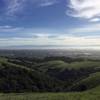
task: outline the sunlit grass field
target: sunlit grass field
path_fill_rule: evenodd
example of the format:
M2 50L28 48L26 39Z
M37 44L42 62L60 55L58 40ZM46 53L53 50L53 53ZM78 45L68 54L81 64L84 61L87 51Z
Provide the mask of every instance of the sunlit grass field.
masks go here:
M26 94L27 93L23 94L1 94L0 96L0 100L100 100L100 94L92 93L32 93L28 94L30 93Z
M13 94L15 93L7 94L0 94L0 100L100 100L100 87L97 87L97 88L84 92L78 93L80 92L65 93L23 93Z

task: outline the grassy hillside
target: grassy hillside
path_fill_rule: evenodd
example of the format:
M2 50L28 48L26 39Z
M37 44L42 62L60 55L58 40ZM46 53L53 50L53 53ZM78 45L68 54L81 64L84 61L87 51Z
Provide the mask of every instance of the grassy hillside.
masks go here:
M33 69L31 69L27 67L20 65L15 64L7 61L8 60L4 61L3 58L0 63L1 64L0 67L0 92L35 92L39 91L39 92L43 91L41 92L46 91L55 91L61 89L58 87L62 85L60 84L63 83L53 78L49 77L50 76L43 74L45 73L38 72Z
M89 93L93 93L100 94L100 83L99 86L96 87L86 91L87 92Z
M79 93L80 92L70 93L30 93L16 94L0 94L0 100L100 100L100 86L98 87L88 91Z
M52 60L44 60L45 58L44 59L28 58L8 58L0 57L0 92L66 92L70 91L70 92L74 90L75 91L82 91L91 89L97 87L100 83L100 62L95 60L94 61L90 60L83 60L83 62L81 58L81 61L76 59L75 59L71 61L71 59L70 57L70 62L68 62L67 58L62 60L57 60L57 58Z
M96 73L91 74L87 77L84 79L83 79L80 81L76 83L72 86L72 90L76 90L74 91L78 90L76 91L80 90L79 91L82 89L85 90L89 89L88 90L92 88L98 87L100 84L100 72L96 72Z
M76 62L78 61L74 62L68 63L61 60L53 60L55 61L50 61L38 64L36 67L37 67L41 70L47 70L49 68L58 68L62 69L62 70L67 68L68 69L74 69L87 68L100 68L100 62L94 61L90 61L86 60L88 61L84 61Z

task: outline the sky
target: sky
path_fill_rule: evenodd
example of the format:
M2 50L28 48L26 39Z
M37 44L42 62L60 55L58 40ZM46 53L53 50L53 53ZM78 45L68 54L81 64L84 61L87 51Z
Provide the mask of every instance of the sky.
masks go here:
M71 48L85 48L96 49L100 49L100 1L98 0L0 0L0 48L36 48L40 47L41 48L46 47L48 48L57 47L64 48L62 47Z

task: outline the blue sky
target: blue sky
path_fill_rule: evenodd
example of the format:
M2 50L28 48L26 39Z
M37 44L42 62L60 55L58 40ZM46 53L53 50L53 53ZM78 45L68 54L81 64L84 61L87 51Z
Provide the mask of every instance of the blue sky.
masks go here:
M15 47L17 48L22 46L28 48L29 46L32 47L41 46L39 47L45 46L49 47L53 46L57 46L62 47L62 46L69 47L83 47L90 48L88 47L96 48L94 49L100 48L100 1L98 0L0 0L0 48L9 47Z

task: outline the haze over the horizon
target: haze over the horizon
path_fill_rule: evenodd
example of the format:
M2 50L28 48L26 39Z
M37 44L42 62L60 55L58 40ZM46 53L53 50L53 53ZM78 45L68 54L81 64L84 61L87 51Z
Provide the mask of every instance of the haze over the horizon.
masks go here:
M34 47L35 48L39 47L41 48L45 47L50 48L57 47L61 48L65 47L72 48L93 49L100 49L100 1L98 0L0 0L0 48L21 48L19 47L26 48L30 48Z

